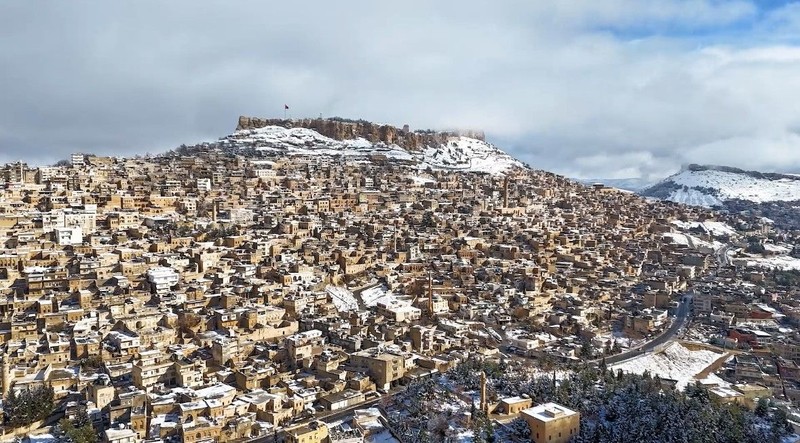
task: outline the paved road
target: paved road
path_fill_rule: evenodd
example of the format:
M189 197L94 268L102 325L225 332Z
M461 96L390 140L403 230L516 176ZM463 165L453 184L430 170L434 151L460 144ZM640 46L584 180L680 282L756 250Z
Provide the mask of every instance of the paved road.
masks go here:
M606 358L606 364L612 364L649 352L666 343L673 339L681 328L686 324L691 308L691 302L693 295L692 291L684 294L679 304L677 314L670 327L661 334L649 342L642 345L638 348L615 355ZM595 360L596 363L601 360Z
M724 246L715 251L715 257L717 261L718 265L718 270L722 268L722 267L726 267L730 265L730 259L728 253L733 246L726 244Z

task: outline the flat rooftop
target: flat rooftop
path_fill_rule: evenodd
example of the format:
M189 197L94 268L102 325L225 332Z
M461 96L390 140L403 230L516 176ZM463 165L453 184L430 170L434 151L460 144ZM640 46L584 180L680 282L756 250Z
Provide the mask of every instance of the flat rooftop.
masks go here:
M563 418L578 414L577 412L555 403L550 402L532 407L521 411L521 414L526 415L541 421L545 422Z

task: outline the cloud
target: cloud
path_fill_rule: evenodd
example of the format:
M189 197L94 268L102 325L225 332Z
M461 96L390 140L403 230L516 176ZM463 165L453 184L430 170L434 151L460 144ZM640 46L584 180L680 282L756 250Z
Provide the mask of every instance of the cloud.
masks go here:
M0 97L0 161L23 159L36 163L55 161L75 151L122 154L162 151L186 143L216 138L231 132L239 115L280 116L285 102L294 117L338 115L422 128L483 127L491 140L533 166L579 177L663 176L690 162L719 163L773 170L799 167L793 149L800 118L796 104L800 98L800 47L791 42L799 27L800 8L792 4L761 11L752 2L701 0L624 0L552 2L466 0L430 2L236 2L143 1L132 3L89 2L53 3L46 8L25 1L0 4ZM772 24L780 24L780 32L769 32ZM755 149L764 149L764 155L751 156Z

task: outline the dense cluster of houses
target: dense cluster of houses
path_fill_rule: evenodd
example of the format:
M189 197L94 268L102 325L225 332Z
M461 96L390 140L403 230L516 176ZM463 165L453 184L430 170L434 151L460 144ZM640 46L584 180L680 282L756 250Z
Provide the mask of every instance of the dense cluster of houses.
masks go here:
M619 351L617 338L644 338L665 329L682 291L719 266L713 254L674 241L675 220L705 220L715 216L706 210L653 202L601 186L587 187L544 171L520 170L501 175L420 169L375 156L345 160L332 156L249 157L211 150L198 155L121 158L76 154L65 164L45 168L16 163L0 167L0 333L3 393L45 383L52 386L65 414L84 404L107 442L160 441L229 441L260 436L291 441L365 441L373 428L362 426L329 429L321 418L374 403L412 379L447 370L472 354L507 352L565 360L593 358ZM737 325L728 337L756 348L774 340L769 321L776 313L765 303L728 302L736 308L720 310L720 295L697 295L695 306L722 322L746 308L748 322ZM783 354L775 373L800 374L792 364L800 345L775 342ZM563 413L548 404L534 412L544 417Z

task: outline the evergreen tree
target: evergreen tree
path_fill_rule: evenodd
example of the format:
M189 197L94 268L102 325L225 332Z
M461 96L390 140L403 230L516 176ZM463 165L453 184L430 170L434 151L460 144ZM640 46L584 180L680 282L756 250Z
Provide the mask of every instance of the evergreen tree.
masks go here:
M769 411L768 406L769 405L768 400L764 398L760 398L754 410L754 413L758 416L763 418L767 416Z
M17 393L12 387L4 406L6 424L12 428L16 428L28 425L40 420L47 418L52 412L54 408L54 390L50 385L22 390Z

